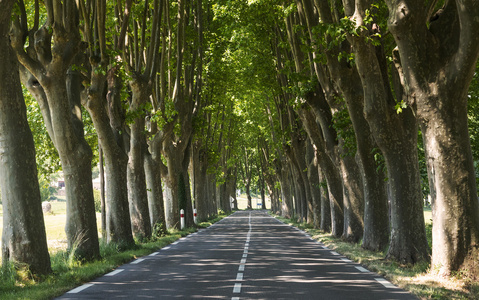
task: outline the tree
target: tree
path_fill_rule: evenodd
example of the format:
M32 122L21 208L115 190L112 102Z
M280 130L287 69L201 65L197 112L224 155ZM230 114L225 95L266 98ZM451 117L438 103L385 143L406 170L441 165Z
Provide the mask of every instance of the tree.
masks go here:
M467 121L467 98L468 89L474 73L479 52L479 4L475 1L444 1L443 8L437 9L438 0L426 2L405 0L386 0L389 11L388 26L396 41L398 48L398 64L402 68L405 93L404 101L417 117L420 123L424 141L432 200L433 220L433 241L432 264L433 268L440 268L440 273L448 274L477 259L479 239L479 203Z
M33 26L29 31L26 11L24 5L20 5L21 14L14 22L14 33L11 39L11 43L19 61L32 75L26 84L40 105L45 123L50 136L60 157L65 178L67 201L67 219L66 230L69 249L75 250L76 254L84 259L91 260L99 257L99 246L94 204L91 169L92 152L85 139L81 117L80 92L80 78L71 68L77 54L82 51L84 46L81 42L78 27L78 11L74 1L66 1L62 3L55 1L45 1L47 16L44 26L39 27L39 6L35 10ZM28 46L23 48L28 37Z
M22 93L19 75L16 71L18 68L14 53L9 42L9 32L12 8L15 1L0 1L0 60L2 64L0 69L0 114L0 186L3 211L2 260L3 266L7 266L9 260L22 263L26 263L33 274L47 274L51 272L51 268L41 205L40 192L37 175L33 137L27 121L26 108Z
M119 76L121 65L118 61L109 62L106 46L107 33L106 28L106 1L91 1L89 7L84 1L80 1L81 15L83 22L83 34L89 45L84 65L84 71L85 82L89 82L82 95L82 105L86 108L90 115L97 133L105 157L106 177L106 241L115 243L127 247L134 244L131 227L131 223L128 205L127 182L127 168L128 158L126 152L126 140L124 132L126 127L125 115L122 106L122 82ZM106 97L103 91L107 90Z

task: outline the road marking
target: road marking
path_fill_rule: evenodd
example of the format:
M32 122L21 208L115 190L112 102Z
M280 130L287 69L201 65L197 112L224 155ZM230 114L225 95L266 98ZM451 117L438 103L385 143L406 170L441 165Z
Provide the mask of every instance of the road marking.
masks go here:
M370 271L364 268L359 266L355 266L355 268L361 272L367 273L370 272Z
M342 261L350 263L351 261L352 263L352 261L346 258L340 258Z
M66 293L70 294L73 294L78 293L94 285L95 284L85 284L72 290Z
M165 246L167 247L163 247L162 250L167 250L171 248L171 246Z
M243 256L243 258L247 258L248 255L247 254L243 254L242 258Z
M149 255L150 256L155 256L160 253L158 252L154 252Z
M243 284L239 283L235 283L233 291L233 293L240 293L241 291L241 285Z
M232 297L231 300L238 300L241 298L237 297Z
M140 259L142 258L138 259L130 263L131 264L136 264L140 263L146 259Z
M376 278L374 279L385 287L388 288L398 288L398 287L394 285L385 279L383 278Z
M333 255L340 255L340 254L334 251L329 252Z
M248 253L248 249L244 249L244 253L247 254Z
M115 270L105 275L106 276L114 276L123 271L125 270L123 269L119 269Z
M242 281L243 279L243 273L237 273L236 281Z
M240 264L245 264L246 263L246 259L244 257L242 260L241 258Z
M244 271L245 270L245 266L243 263L241 266L240 264L238 271Z
M178 240L174 242L173 241L172 245L175 245L179 243L179 240Z

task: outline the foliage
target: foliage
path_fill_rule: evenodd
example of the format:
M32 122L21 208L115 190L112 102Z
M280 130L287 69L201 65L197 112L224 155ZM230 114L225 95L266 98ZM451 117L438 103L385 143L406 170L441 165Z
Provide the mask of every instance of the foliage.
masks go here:
M44 124L42 115L38 104L26 89L24 87L23 92L27 109L27 117L33 136L35 144L37 168L39 177L46 180L53 174L57 172L61 169L61 163L57 152L52 142Z
M101 213L101 192L99 190L95 189L93 189L94 200L95 212L100 213Z
M475 160L476 180L479 187L479 71L479 64L478 64L472 81L469 89L468 108L468 119L469 133L471 141L471 146L474 162Z

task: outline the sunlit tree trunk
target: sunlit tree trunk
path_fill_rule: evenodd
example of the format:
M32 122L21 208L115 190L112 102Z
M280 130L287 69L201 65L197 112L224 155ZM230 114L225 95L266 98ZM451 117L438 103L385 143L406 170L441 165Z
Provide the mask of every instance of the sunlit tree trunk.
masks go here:
M2 262L3 267L7 266L9 261L13 261L28 265L30 271L35 274L47 274L52 272L48 250L42 210L35 157L35 147L32 134L27 121L26 110L21 88L16 57L10 46L8 34L11 22L11 10L15 1L0 1L0 60L2 64L0 68L0 119L0 181L1 199L3 207Z

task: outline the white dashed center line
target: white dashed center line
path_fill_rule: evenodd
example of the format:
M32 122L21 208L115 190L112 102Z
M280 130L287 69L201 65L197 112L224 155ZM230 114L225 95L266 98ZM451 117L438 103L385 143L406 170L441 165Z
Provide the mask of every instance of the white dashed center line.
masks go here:
M251 213L249 213L248 223L249 227L243 253L242 258L240 262L236 279L237 282L235 284L233 289L233 293L236 294L241 293L241 283L238 283L243 281L244 275L245 266L247 257L248 256L250 239L252 230L251 217ZM241 298L237 297L232 297L232 300L238 300Z
M240 293L241 291L241 285L243 284L239 283L235 283L233 290L233 293Z

